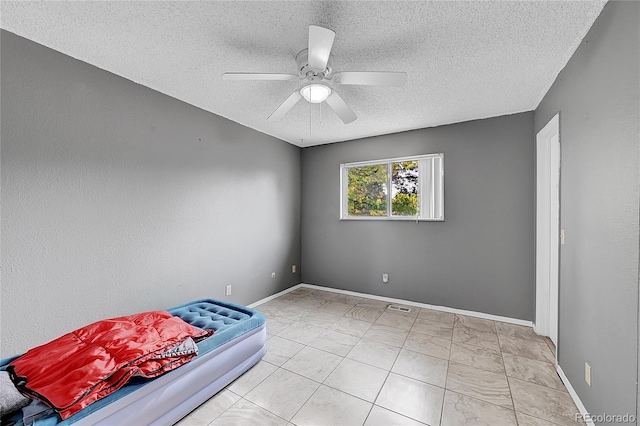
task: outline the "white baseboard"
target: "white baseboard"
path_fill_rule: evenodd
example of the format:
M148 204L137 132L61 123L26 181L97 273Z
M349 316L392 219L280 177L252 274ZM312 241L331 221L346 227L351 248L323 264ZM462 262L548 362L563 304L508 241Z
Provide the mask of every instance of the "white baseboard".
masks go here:
M294 290L302 286L300 285L302 284L298 284L294 286L284 290L260 300L253 303L249 305L247 305L247 307L252 308L267 302L281 296Z
M405 305L436 310L485 319L502 322L525 326L532 327L532 322L530 321L500 316L478 312L427 304L405 300L373 295L315 285L311 284L301 283L279 293L256 302L248 306L251 308L266 302L294 290L298 288L309 288L349 295Z
M537 334L542 335L542 334L539 328L538 328L536 323L533 323L533 329Z
M578 395L560 366L556 364L556 369L561 379L565 385L570 395L583 417L583 419L587 418L588 411L580 399ZM585 424L591 426L595 426L595 423L590 419L584 421Z

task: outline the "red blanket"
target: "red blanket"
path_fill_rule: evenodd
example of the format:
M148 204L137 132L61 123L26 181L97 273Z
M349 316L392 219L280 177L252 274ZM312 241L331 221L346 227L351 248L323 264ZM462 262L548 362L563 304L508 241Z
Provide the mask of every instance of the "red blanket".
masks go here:
M189 337L196 339L206 336L208 332L196 328L164 311L156 311L99 321L67 334L44 345L32 349L11 363L8 369L17 388L25 394L42 401L55 408L64 420L90 404L122 387L132 376L155 377L165 372L176 368L192 359L195 354L170 358L152 359L156 356L181 343Z

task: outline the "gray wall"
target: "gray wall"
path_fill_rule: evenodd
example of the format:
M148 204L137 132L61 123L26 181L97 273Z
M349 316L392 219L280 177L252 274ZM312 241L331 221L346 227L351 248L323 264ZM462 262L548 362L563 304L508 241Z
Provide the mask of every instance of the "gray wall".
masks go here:
M535 111L535 128L538 132L556 113L560 111L561 167L561 227L566 230L566 244L561 249L559 340L559 362L590 414L636 414L636 396L638 327L639 161L639 125L640 2L609 2L572 58ZM584 382L584 362L592 365L592 388Z
M224 299L224 285L233 284L231 301L248 304L300 282L300 274L291 274L291 264L300 264L300 149L189 105L4 31L1 35L1 75L2 279L1 302L2 331L1 356L10 356L97 319L146 310L167 308L196 298L213 297Z
M303 282L348 290L529 320L533 319L534 281L534 152L533 113L519 114L302 149L302 226ZM432 153L445 153L445 222L339 221L339 167L341 163ZM383 271L390 274L390 281L385 285L381 279Z

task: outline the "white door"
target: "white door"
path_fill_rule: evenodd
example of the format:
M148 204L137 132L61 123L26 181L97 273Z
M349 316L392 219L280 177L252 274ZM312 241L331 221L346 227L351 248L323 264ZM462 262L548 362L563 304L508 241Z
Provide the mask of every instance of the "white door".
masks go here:
M536 313L535 328L538 333L549 337L557 347L558 335L558 287L559 265L559 190L560 168L559 118L557 114L538 134L536 140L537 156L536 233Z

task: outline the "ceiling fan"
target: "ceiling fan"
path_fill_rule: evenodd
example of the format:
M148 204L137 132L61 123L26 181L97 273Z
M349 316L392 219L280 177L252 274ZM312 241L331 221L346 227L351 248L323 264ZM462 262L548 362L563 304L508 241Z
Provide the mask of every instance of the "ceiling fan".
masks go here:
M294 91L267 119L276 120L281 118L302 98L311 103L317 103L326 102L346 125L357 119L355 114L334 89L333 84L387 86L401 87L406 83L407 74L403 72L357 72L352 71L334 72L332 65L332 58L331 51L335 35L334 31L319 26L311 25L309 29L308 49L304 49L297 54L295 59L298 67L298 74L260 73L223 73L223 80L253 80L274 81L279 80L300 81L300 88Z

